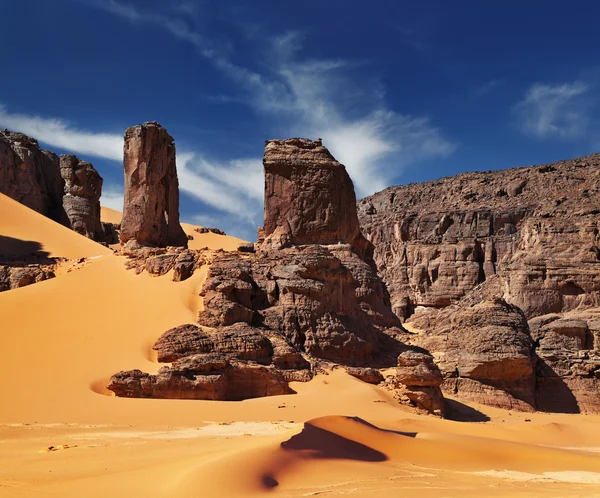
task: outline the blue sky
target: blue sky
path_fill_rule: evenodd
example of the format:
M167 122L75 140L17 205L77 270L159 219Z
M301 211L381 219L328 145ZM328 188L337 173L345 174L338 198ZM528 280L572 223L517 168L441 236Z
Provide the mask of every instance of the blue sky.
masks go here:
M159 121L176 140L181 191L181 216L184 221L223 228L229 233L253 240L262 219L262 155L265 139L295 136L320 137L336 157L347 166L360 198L391 185L423 181L472 170L487 170L554 161L600 151L600 123L598 118L600 63L598 59L600 3L591 1L397 1L306 0L302 1L114 0L0 0L0 40L3 50L0 79L0 126L30 134L51 150L76 153L94 164L105 180L103 204L119 209L122 204L122 138L125 127L151 120Z

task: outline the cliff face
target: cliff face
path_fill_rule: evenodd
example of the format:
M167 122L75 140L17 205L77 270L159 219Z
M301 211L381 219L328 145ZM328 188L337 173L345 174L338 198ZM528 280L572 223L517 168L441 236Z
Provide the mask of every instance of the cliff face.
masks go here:
M391 188L358 202L362 232L375 246L374 259L389 291L394 312L422 331L413 337L413 343L426 348L432 353L444 376L444 389L474 401L508 408L574 412L600 412L600 189L600 154L551 164L493 172L463 174L431 182Z
M408 318L418 306L439 308L455 303L469 291L497 273L505 279L505 299L521 308L528 318L545 314L572 310L579 307L598 306L600 298L600 154L548 165L482 173L469 173L426 183L390 188L358 202L360 223L363 233L375 246L374 258L391 295L393 309L401 318Z

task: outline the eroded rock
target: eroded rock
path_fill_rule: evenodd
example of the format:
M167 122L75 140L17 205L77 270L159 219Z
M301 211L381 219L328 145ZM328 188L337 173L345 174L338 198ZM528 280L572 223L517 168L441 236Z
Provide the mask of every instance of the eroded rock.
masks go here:
M142 246L157 247L176 246L187 247L187 238L179 222L179 196L178 181L175 160L175 145L171 136L157 122L149 122L126 129L125 134L124 157L125 189L124 206L120 237L121 243L131 248Z

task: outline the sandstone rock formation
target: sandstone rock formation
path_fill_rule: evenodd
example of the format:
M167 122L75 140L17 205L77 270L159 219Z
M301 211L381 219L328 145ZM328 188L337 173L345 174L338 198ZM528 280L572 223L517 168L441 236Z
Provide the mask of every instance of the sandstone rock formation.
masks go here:
M0 264L0 292L22 287L53 278L55 277L55 265L51 264L39 264L23 262L20 264Z
M389 306L389 297L369 257L372 248L359 232L352 182L344 169L320 143L302 139L267 142L264 162L266 179L264 240L259 240L257 250L218 254L212 261L202 292L204 306L198 317L199 326L190 324L168 330L155 344L159 361L174 362L172 367L152 376L137 371L121 372L113 377L109 386L117 395L219 399L236 399L241 391L230 385L238 371L252 379L259 378L266 389L247 388L251 395L283 394L280 381L308 381L312 376L311 364L321 359L347 366L351 374L370 382L379 382L384 379L374 367L397 366L399 354L413 351L416 355L410 364L402 364L402 372L418 371L405 383L398 377L396 387L407 391L404 400L435 413L443 414L443 398L439 387L442 377L431 356L401 342L407 335ZM161 256L159 267L174 264L168 253ZM223 383L218 394L205 386L213 382ZM220 359L218 365L212 365L215 353ZM427 382L413 380L429 375ZM211 367L204 367L205 358Z
M361 234L356 211L356 199L352 182L343 165L338 162L322 144L320 139L315 141L299 138L267 141L263 161L265 173L265 218L263 230L265 245L280 248L304 244L320 244L327 245L339 243L350 244L362 254L370 255L371 247Z
M40 149L36 140L21 133L0 130L0 192L14 199L32 209L62 224L68 224L62 205L64 189L60 171L59 158L52 152Z
M179 198L178 181L175 160L175 145L171 136L157 122L149 122L126 129L125 134L124 157L125 195L120 237L121 243L130 247L148 246L153 247L180 246L187 247L187 238L179 222Z
M388 189L359 202L359 215L363 231L375 245L374 259L390 291L393 310L423 332L412 341L432 352L444 376L444 389L469 399L492 405L516 409L579 412L600 412L600 344L593 332L598 326L596 312L600 303L600 180L600 154L548 165L482 173L469 173L432 182Z
M212 354L210 355L194 355L185 357L174 362L171 367L162 367L156 375L147 374L137 370L115 374L111 379L108 388L118 396L188 399L219 400L233 401L251 398L293 393L286 381L276 368L240 361L232 360L220 355Z
M60 155L60 173L64 182L64 194L62 202L64 210L68 218L70 227L75 231L91 239L102 242L106 239L103 227L100 220L100 199L103 180L95 169L89 162L80 160L77 156L69 154Z

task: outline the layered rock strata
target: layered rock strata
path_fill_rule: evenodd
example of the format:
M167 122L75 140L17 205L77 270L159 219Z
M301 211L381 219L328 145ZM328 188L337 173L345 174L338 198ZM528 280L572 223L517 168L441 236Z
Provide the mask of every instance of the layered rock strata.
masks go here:
M179 199L178 180L175 159L175 145L172 138L165 129L155 122L148 122L127 129L125 133L124 158L125 194L120 236L121 243L130 247L157 247L176 246L187 247L187 238L179 222Z
M398 317L407 318L420 306L438 308L455 303L477 285L496 274L502 275L506 283L504 298L522 308L527 318L600 305L600 154L547 165L479 173L467 173L435 181L391 188L359 201L358 208L362 231L375 246L374 258L391 295L392 306Z
M190 324L167 331L155 344L159 361L174 362L172 367L153 377L137 371L121 372L112 378L109 388L121 396L163 396L166 391L173 397L204 397L208 399L236 399L243 394L230 395L228 371L252 365L260 375L272 375L265 384L279 386L279 381L307 381L313 376L313 363L323 360L348 366L351 374L370 382L384 380L382 375L372 368L397 366L399 354L415 353L410 364L402 364L403 372L415 371L413 378L405 382L398 378L397 387L412 393L404 399L419 407L439 414L443 414L443 400L439 387L443 379L430 355L402 342L406 334L390 307L388 294L369 258L370 246L358 230L353 185L345 170L320 143L302 139L268 141L265 148L265 228L256 248L218 255L212 262L202 292L204 306L198 317L198 325ZM231 367L220 365L216 368L227 386L217 394L203 391L207 378L214 371L197 368L191 372L192 379L182 380L182 363L189 359L194 363L215 354L225 357ZM156 390L169 379L173 379L173 389ZM263 390L261 395L282 394L277 388ZM428 381L413 380L422 377L421 370L429 373Z

